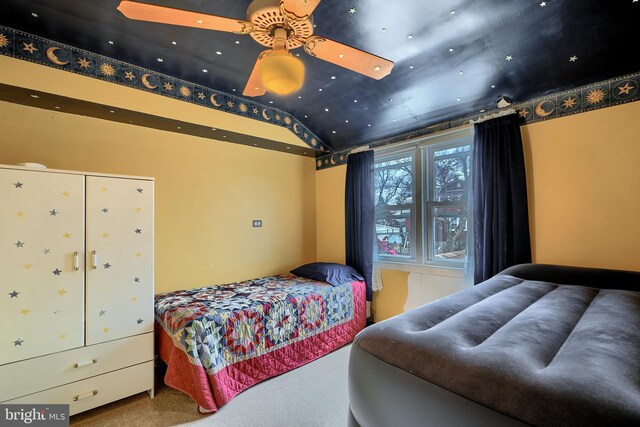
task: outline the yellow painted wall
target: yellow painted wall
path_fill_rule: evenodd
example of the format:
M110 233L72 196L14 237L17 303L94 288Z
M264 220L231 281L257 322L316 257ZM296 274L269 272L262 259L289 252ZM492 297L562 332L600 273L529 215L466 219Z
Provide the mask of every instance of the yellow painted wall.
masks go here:
M640 132L640 101L529 125L521 128L525 151L534 262L633 270L640 271Z
M313 159L309 158L86 117L0 102L0 163L37 162L53 168L156 177L155 234L155 264L156 292L160 292L252 278L286 271L300 264L316 260L315 164ZM251 219L263 219L263 228L251 228ZM136 98L138 92L128 88L128 96ZM176 109L186 103L170 100Z
M640 271L640 130L640 101L557 119L536 123L522 127L522 131L527 173L533 262L622 269ZM344 236L344 219L335 212L344 208L344 185L346 166L317 172L317 213L318 253L329 259L340 259L344 252L344 243L337 240ZM399 314L407 302L408 275L406 271L382 270L383 292L374 293L372 311L377 321Z
M319 261L345 263L345 219L344 215L345 209L345 192L344 194L346 171L346 165L317 171L316 176L317 236L317 256Z

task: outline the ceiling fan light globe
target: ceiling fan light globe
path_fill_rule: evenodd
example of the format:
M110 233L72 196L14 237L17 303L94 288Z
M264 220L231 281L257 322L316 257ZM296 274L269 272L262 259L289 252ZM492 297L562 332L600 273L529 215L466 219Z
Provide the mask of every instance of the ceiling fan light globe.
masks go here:
M263 85L268 91L281 95L286 95L294 92L300 89L304 81L305 70L302 61L285 51L275 51L261 61L259 68L260 77Z

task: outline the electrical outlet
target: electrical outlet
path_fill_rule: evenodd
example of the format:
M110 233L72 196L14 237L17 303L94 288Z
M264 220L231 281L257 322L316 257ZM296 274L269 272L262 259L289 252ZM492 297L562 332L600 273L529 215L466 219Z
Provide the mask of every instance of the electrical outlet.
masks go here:
M262 220L253 220L252 222L252 226L255 227L262 227Z

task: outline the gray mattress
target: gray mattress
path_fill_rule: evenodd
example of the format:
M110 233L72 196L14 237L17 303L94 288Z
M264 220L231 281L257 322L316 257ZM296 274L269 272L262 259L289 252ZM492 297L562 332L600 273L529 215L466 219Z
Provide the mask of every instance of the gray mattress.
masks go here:
M470 289L415 309L367 328L357 336L352 349L349 371L350 423L367 427L397 425L407 426L508 425L575 426L598 425L609 426L640 425L640 273L527 264L513 267Z

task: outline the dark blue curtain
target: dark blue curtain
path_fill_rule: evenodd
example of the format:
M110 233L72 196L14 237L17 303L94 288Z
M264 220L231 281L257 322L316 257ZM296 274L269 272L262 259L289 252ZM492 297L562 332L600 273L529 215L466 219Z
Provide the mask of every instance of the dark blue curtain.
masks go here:
M346 252L346 264L354 268L362 274L366 283L368 301L372 300L373 239L374 233L374 189L373 178L374 156L373 150L348 155L345 194L345 230Z
M531 262L531 255L526 182L524 158L518 115L514 114L475 124L472 173L473 191L474 259L474 280L476 284L489 278L512 265Z

